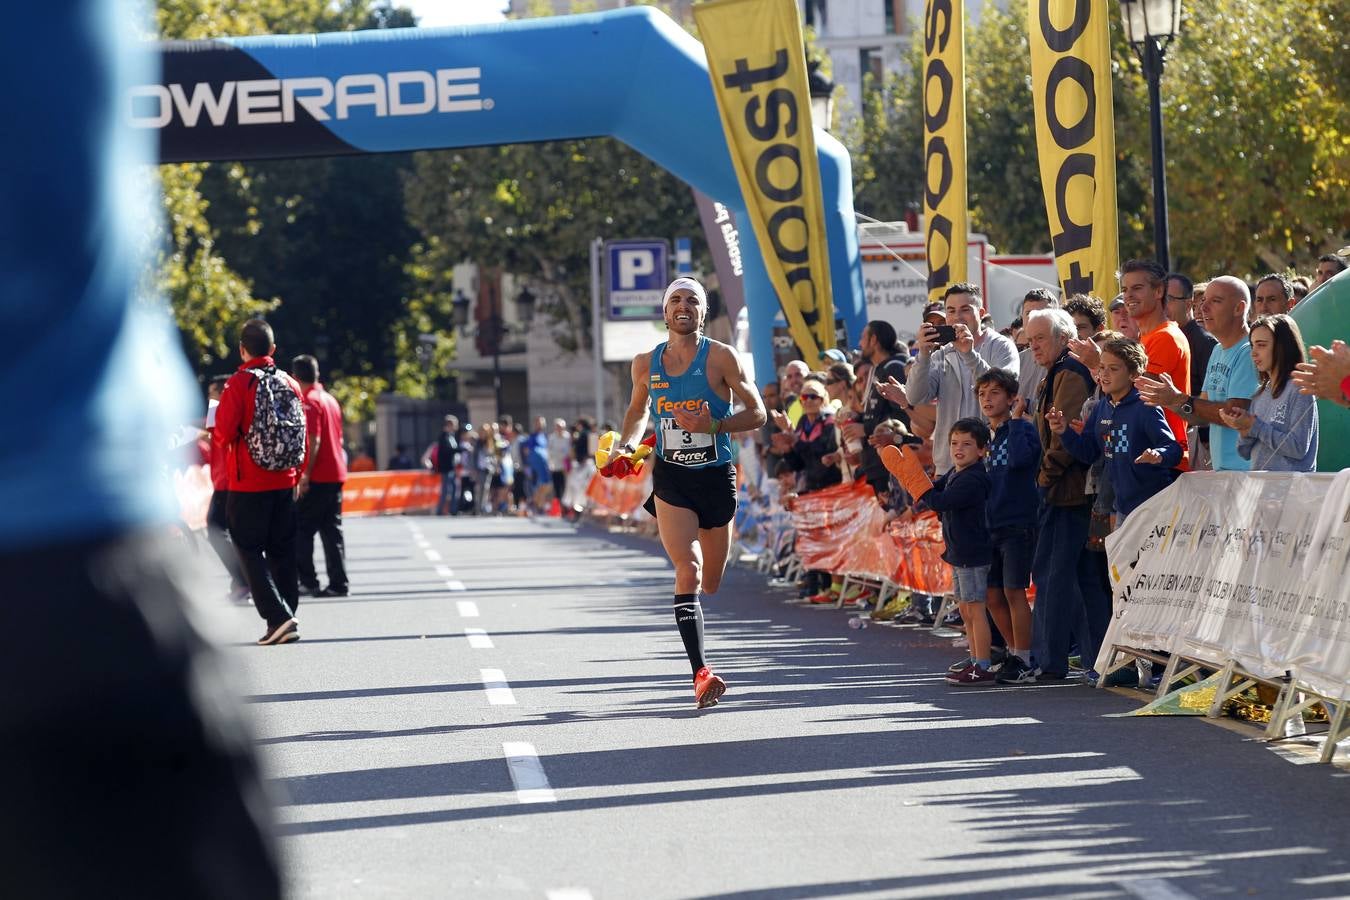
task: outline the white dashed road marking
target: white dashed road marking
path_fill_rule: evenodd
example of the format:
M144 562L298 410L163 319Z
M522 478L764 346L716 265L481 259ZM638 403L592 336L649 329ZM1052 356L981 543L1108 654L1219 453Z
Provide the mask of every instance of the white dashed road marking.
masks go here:
M494 645L490 637L485 629L468 627L464 629L465 634L468 639L471 648L480 649L493 649Z
M451 580L446 582L448 588L452 591L465 591L466 588L463 582L458 580Z
M440 553L433 549L426 549L424 552L426 557L429 561L436 562L441 561L442 557Z
M502 670L498 669L480 669L480 676L487 694L490 705L515 705L515 698Z
M479 617L479 612L478 607L476 603L472 601L458 601L457 606L458 614L462 617Z
M453 571L450 567L443 565L436 565L435 570L438 577L448 579L453 577Z
M1119 886L1128 894L1140 900L1196 900L1195 896L1173 885L1165 879L1157 878L1143 878L1117 882Z
M562 888L547 891L546 896L546 900L593 900L592 894L587 889L581 888Z
M534 746L525 742L505 742L502 746L505 754L511 779L515 787L518 801L522 803L548 803L556 801L556 797L549 783ZM568 900L572 900L569 895L561 895ZM555 896L551 891L549 897Z

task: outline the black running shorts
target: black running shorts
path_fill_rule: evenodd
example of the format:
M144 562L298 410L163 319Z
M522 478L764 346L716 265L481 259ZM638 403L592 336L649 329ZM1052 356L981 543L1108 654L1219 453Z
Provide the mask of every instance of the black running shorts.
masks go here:
M670 505L689 509L697 513L699 529L712 529L724 526L734 518L736 507L736 473L733 465L728 464L691 468L664 462L654 457L653 478L653 492L643 506L651 515L656 516L655 497Z

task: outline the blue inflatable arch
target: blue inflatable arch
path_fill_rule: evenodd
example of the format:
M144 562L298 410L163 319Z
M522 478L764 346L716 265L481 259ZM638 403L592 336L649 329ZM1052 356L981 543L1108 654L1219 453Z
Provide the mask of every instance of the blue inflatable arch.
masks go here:
M164 44L161 82L134 88L129 106L134 125L159 130L161 161L170 162L273 158L436 149L605 136L619 139L749 221L727 149L701 45L666 16L650 8L638 7L603 13L514 21L496 25L229 39ZM866 319L852 200L851 168L846 150L819 128L815 134L819 156L835 312L856 342ZM744 282L758 382L773 380L772 331L779 306L750 227L742 227Z

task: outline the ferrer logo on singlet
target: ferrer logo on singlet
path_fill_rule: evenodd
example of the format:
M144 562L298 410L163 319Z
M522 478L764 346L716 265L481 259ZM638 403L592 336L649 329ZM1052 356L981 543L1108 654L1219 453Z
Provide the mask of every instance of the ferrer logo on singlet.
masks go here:
M678 401L673 401L669 400L664 397L658 397L656 402L658 414L674 413L675 410L682 409L691 412L698 412L705 401L698 399L690 399Z
M690 399L674 401L659 395L655 400L661 435L662 458L665 462L688 467L698 467L716 462L717 452L712 434L688 432L679 425L673 414L678 408L695 414L701 409L705 401L701 399Z

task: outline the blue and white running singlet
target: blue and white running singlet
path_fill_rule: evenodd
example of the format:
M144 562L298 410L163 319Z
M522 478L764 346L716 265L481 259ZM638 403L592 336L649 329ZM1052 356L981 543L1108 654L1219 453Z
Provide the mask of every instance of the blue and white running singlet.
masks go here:
M730 434L691 433L681 428L674 416L674 410L683 408L696 414L702 402L707 402L713 418L720 420L727 418L732 410L730 401L716 395L708 384L707 363L711 343L707 337L700 337L698 350L685 372L677 376L670 375L664 370L663 355L668 342L663 342L652 351L649 380L649 400L657 437L656 451L660 459L664 462L691 468L730 464L733 458Z

